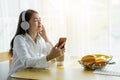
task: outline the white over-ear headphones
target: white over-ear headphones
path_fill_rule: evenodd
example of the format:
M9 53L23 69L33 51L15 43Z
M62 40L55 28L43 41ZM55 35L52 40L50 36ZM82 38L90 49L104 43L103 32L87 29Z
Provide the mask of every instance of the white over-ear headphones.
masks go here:
M22 16L21 28L26 31L27 30L29 29L29 24L25 19L26 11L23 11Z

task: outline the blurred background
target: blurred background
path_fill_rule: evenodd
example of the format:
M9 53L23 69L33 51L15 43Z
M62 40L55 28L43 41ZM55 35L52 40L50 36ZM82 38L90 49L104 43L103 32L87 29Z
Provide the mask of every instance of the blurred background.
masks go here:
M119 55L120 49L120 22L120 0L33 0L0 0L0 52L7 51L9 50L10 46L9 47L10 42L14 35L16 31L18 21L18 17L21 11L29 9L33 9L39 12L39 14L46 29L48 34L49 38L53 44L56 44L59 38L63 36L67 37L66 49L66 53L72 55L76 55L80 56L85 54L94 53L104 53L112 55Z

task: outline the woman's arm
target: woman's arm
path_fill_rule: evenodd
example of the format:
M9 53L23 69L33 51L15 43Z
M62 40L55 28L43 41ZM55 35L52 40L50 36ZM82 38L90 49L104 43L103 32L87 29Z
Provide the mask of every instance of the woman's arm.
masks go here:
M39 33L45 41L47 43L48 43L53 47L52 43L50 42L46 33L45 27L42 25L42 29Z

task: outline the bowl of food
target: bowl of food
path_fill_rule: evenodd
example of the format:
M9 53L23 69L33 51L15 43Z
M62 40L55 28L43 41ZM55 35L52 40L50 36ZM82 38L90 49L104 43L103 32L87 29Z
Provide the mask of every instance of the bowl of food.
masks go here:
M90 55L86 55L81 58L82 59L77 61L86 69L90 69L93 70L102 68L106 66L112 58L113 57L108 55L102 54L88 54Z

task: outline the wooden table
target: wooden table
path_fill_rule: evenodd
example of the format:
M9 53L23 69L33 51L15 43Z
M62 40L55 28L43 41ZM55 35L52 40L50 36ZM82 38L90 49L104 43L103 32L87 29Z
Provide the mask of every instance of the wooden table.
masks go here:
M93 71L89 70L85 70L78 62L78 59L80 59L80 57L70 57L66 59L65 58L64 65L65 66L59 66L55 65L57 64L56 62L51 64L50 68L46 69L42 70L44 69L24 69L11 75L11 77L18 78L21 80L26 79L24 80L29 80L27 79L32 80L120 80L120 77L111 76L103 75L94 74Z

